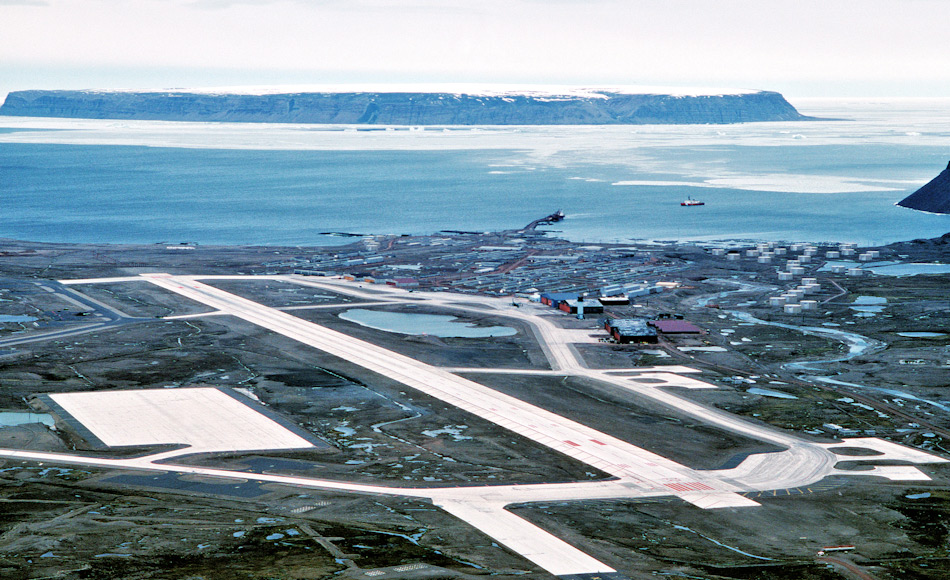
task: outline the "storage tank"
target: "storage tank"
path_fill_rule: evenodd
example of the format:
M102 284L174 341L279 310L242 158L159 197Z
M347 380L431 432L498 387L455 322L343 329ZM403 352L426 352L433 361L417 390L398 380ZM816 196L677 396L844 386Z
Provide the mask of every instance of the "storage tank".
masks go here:
M802 310L802 306L799 304L785 304L783 308L785 313L790 314L799 314Z

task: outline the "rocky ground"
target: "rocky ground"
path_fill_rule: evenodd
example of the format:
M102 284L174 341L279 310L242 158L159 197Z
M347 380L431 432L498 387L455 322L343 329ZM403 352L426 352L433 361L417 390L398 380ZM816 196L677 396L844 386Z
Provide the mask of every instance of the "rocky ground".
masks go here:
M400 485L559 481L601 478L600 474L463 412L342 361L226 316L167 321L157 317L204 312L204 308L145 283L82 286L85 295L132 318L52 340L0 346L0 411L25 412L35 394L84 390L208 385L242 388L326 443L306 453L192 456L193 463ZM0 578L366 578L365 572L383 568L385 578L494 576L544 578L546 574L430 505L418 501L306 491L268 484L227 485L214 480L66 468L9 460L0 465ZM664 337L659 345L586 344L578 348L590 366L619 367L686 364L703 370L703 379L721 387L681 394L806 437L829 441L842 435L827 424L944 454L950 431L950 380L950 275L851 278L821 274L820 309L806 315L785 315L766 305L779 286L774 267L749 260L729 262L700 247L650 247L669 268L652 280L680 282L679 288L637 299L636 306L610 308L613 316L682 315L705 330L701 335ZM814 487L756 497L762 508L703 511L678 501L534 503L515 510L636 579L662 576L718 579L847 578L840 565L815 560L821 547L852 543L857 549L840 556L876 579L937 579L949 576L950 467L922 466L934 480L911 485L870 478L829 478ZM80 328L103 318L49 290L49 280L167 271L178 273L286 273L272 263L287 256L318 257L324 249L216 248L171 252L163 246L68 246L5 241L0 242L0 314L33 316L37 321L0 323L0 341L38 331ZM767 445L690 421L678 412L601 385L575 379L472 372L466 376L696 468L719 468L745 453L771 450ZM406 336L369 329L338 319L339 309L302 309L293 313L434 365L547 369L539 347L522 326L485 314L462 317L475 324L516 326L519 334L490 340ZM330 292L276 282L215 281L216 286L280 309L341 301ZM99 453L76 434L32 423L0 428L0 447ZM940 239L882 247L882 255L905 261L950 261L949 246ZM827 335L802 333L800 326L841 330L872 339L874 345L851 359L841 341ZM883 311L866 317L852 308L858 295L887 298ZM597 323L555 314L563 325L596 331ZM412 304L386 307L404 312L441 313L427 306ZM934 337L901 337L906 332L944 333ZM735 313L784 326L750 322ZM761 387L793 398L762 395Z

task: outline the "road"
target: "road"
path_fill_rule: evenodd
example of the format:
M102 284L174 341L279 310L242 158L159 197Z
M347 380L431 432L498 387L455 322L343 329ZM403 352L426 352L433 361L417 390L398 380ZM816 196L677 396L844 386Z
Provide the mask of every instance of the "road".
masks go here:
M47 280L35 283L38 287L64 301L74 305L82 312L86 313L85 323L78 325L70 325L59 328L19 333L0 340L0 348L9 347L39 342L69 338L92 332L100 331L120 325L135 322L154 321L152 318L133 317L108 304L99 301L69 287L68 283ZM121 278L119 279L102 279L110 281L126 281L131 279ZM140 280L136 276L130 280Z

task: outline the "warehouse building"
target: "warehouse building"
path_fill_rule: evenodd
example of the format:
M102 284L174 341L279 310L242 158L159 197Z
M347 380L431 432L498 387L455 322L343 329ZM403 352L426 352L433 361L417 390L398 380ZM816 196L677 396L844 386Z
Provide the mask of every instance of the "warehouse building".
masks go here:
M663 334L702 334L702 330L691 323L684 320L674 319L661 319L650 321L648 324Z
M647 320L638 318L617 319L613 318L608 318L604 320L604 327L617 342L622 344L633 343L645 343L654 344L658 342L658 337L656 329L650 326Z
M620 294L621 295L609 296L602 296L597 300L604 306L615 306L630 305L630 300L626 295Z
M563 293L548 292L540 294L540 303L556 308L560 307L561 302L568 300L575 300L579 297L579 293Z
M579 315L588 314L602 314L604 311L604 307L599 301L589 300L585 300L582 295L575 300L563 300L558 305L559 309L570 314L575 314Z

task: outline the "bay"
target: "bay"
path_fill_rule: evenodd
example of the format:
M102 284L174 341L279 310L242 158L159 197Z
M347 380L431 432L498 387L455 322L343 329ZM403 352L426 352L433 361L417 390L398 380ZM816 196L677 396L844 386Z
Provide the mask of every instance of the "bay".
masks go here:
M758 240L852 242L870 246L950 232L950 216L924 214L893 205L945 168L950 155L950 100L905 103L825 103L805 113L852 118L848 120L720 126L395 128L367 131L325 126L97 121L0 117L0 199L6 218L0 222L0 237L56 242L318 245L349 243L353 238L325 236L325 231L370 234L429 234L444 230L484 231L519 228L536 218L562 208L568 219L547 230L578 242ZM706 202L702 207L680 207L687 196Z

